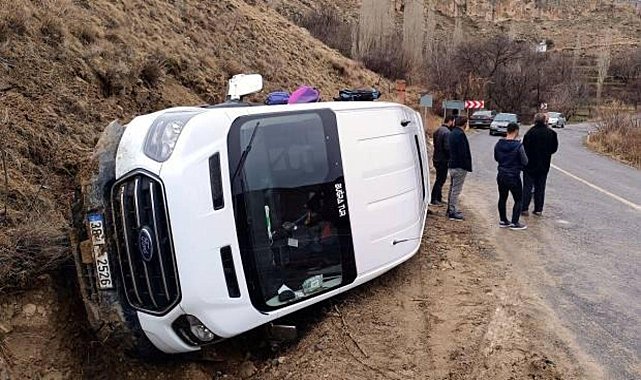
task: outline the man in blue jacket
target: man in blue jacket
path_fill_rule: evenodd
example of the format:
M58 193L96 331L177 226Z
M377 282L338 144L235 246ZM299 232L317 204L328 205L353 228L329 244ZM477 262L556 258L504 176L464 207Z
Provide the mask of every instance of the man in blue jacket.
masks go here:
M523 230L528 227L519 222L521 212L523 191L522 189L521 172L528 163L528 159L522 143L517 139L519 134L519 126L515 123L510 123L507 127L507 136L496 143L494 150L494 157L498 164L498 170L497 181L499 192L499 198L498 207L500 219L499 226L502 228L509 228L513 230ZM507 199L511 192L514 202L511 221L507 219L506 207Z
M456 125L449 134L449 151L450 155L449 162L450 186L448 200L448 209L447 213L450 220L460 221L464 220L463 214L458 209L458 202L467 173L472 171L472 159L468 140L465 133L464 128L467 121L465 117L456 119Z

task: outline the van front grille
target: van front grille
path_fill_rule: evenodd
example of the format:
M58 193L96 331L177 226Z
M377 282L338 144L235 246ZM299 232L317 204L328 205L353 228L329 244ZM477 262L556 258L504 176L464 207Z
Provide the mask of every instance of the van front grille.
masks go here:
M177 304L180 298L180 288L163 185L159 181L143 173L135 173L118 182L113 186L111 199L116 233L117 247L125 291L129 304L136 309L154 314L164 314Z

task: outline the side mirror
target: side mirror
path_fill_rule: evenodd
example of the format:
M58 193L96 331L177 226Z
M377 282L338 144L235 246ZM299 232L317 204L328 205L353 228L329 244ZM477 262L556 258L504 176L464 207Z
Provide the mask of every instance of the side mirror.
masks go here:
M240 101L244 96L259 92L263 89L263 77L259 74L238 74L231 78L228 83L229 88L228 91L228 99L234 101Z

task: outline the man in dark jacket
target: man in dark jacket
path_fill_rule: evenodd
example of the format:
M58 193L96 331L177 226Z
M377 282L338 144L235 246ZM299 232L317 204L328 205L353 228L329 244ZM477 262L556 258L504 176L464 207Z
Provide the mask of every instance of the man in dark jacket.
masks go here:
M448 142L450 130L453 126L454 120L454 116L447 116L443 124L434 132L433 137L434 150L433 155L433 162L436 172L436 178L431 195L431 204L433 205L440 206L444 204L442 200L442 189L447 179L449 155L449 142Z
M521 172L528 162L524 147L518 139L519 127L517 123L510 123L507 127L507 135L504 139L500 139L495 146L494 151L494 157L498 164L498 170L497 181L499 192L499 198L498 207L500 219L499 226L502 228L509 228L513 230L523 230L527 228L524 224L519 223L519 219L521 212L523 189L521 179ZM507 220L506 205L509 193L511 192L514 202L511 221Z
M449 163L450 185L448 201L448 216L451 220L460 221L464 220L463 214L458 209L458 200L461 193L466 176L468 172L472 172L472 159L468 140L465 134L464 130L467 120L463 117L456 119L456 127L452 129L449 135L449 150L450 154Z
M545 197L545 192L547 177L550 168L552 155L558 151L558 140L556 132L547 126L547 115L540 113L535 116L535 125L525 134L523 142L526 154L528 158L528 163L524 170L523 203L523 215L528 215L529 208L532 197L532 193L534 193L534 214L538 216L542 215Z

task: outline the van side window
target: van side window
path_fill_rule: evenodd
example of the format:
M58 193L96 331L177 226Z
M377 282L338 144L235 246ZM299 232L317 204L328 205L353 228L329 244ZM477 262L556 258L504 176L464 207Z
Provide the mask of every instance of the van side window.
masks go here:
M223 195L221 174L220 159L220 155L221 154L217 153L210 157L209 161L210 181L212 196L213 207L215 211L224 208L224 199Z

